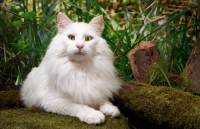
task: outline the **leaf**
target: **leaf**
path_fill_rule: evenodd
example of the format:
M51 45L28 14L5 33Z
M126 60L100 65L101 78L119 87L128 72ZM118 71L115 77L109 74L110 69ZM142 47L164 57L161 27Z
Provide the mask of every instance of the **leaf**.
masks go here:
M26 19L34 19L35 17L35 12L24 12L26 13L22 14L22 17Z
M12 25L16 27L19 26L20 26L24 23L20 20L16 20L18 21L14 21L13 20Z
M26 43L22 41L20 41L16 44L17 43L10 43L14 46L12 47L15 47L15 49L20 50L24 49L30 45L30 43Z
M44 47L35 46L34 48L28 48L24 50L24 52L29 53L33 52L40 53L45 53L46 48Z
M173 21L174 21L184 14L188 13L190 10L189 8L188 8L184 10L179 12L180 13L174 13L174 15L173 15L166 21L164 21L166 22L156 28L148 34L138 41L136 42L139 43L147 37L151 35L162 28L162 27L167 25ZM128 49L125 53L126 55L132 48L132 47Z
M22 76L19 66L18 68L18 75L16 80L15 85L21 85L22 81Z
M3 31L3 33L7 33L8 29L6 26L6 20L0 17L0 23L1 31Z
M2 72L4 71L0 70L0 75L4 73Z

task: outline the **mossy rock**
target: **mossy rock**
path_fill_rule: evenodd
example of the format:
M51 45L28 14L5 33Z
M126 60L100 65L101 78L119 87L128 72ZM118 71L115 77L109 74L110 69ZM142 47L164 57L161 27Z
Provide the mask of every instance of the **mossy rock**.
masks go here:
M24 128L31 129L66 129L70 129L74 128L79 129L77 128L86 129L97 129L95 128L102 129L109 129L113 128L118 129L129 129L129 126L126 118L122 115L121 116L117 118L113 118L107 117L105 123L100 125L89 125L83 122L82 122L77 118L66 116L50 113L45 112L41 110L34 108L18 108L21 107L21 103L19 99L19 91L15 90L11 90L13 91L0 91L0 129L11 129L15 128L24 129Z
M19 91L17 90L12 90L8 91L0 91L0 109L10 107L20 107L21 105L21 103L19 99Z
M30 108L18 108L20 109L16 109L6 110L0 111L0 128L6 129L10 129L17 128L21 129L25 128L30 129L70 129L76 128L77 129L79 128L84 129L97 129L95 128L102 129L112 129L110 128L119 129L129 129L129 127L126 118L121 115L121 116L117 118L113 118L107 117L105 123L100 125L89 125L83 122L82 122L77 118L76 118L49 113L42 111L38 109Z
M126 109L135 113L143 117L149 121L150 121L159 125L167 125L167 127L171 128L192 129L190 128L200 129L200 97L192 94L188 92L181 91L171 87L162 86L156 87L157 86L143 85L137 85L133 83L125 83L123 87L123 89L120 94L119 101L121 106L123 105Z

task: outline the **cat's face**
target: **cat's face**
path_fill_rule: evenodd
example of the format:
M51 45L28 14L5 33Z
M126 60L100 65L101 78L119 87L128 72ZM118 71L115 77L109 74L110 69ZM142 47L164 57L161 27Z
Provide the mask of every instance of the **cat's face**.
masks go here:
M61 13L59 13L58 16L58 34L62 36L61 37L63 42L63 52L70 60L79 61L85 60L88 59L92 59L94 55L95 56L98 42L101 32L103 20L101 16L93 18L91 22L89 24L85 23L73 23L68 17Z

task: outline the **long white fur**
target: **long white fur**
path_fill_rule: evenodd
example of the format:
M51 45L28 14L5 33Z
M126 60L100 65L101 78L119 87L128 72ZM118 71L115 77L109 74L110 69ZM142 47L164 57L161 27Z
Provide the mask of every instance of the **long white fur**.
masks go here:
M21 98L27 108L32 106L41 108L48 112L50 112L77 117L81 120L89 124L99 124L105 122L105 115L115 117L119 115L120 113L117 107L112 105L109 99L112 99L113 95L118 93L120 86L120 82L113 65L113 54L106 42L100 35L102 27L103 20L101 16L93 18L89 24L85 23L73 23L62 13L58 13L58 34L53 38L43 59L39 67L33 69L28 75L21 88ZM79 51L77 45L85 46L81 50L82 55L74 54ZM85 36L90 36L94 38L90 41L85 41ZM70 40L67 35L74 35L76 40Z

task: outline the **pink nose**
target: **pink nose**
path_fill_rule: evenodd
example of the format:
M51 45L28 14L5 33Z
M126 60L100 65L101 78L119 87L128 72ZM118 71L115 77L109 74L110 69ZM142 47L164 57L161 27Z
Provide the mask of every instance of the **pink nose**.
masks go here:
M76 45L76 47L80 50L85 46L82 45Z

